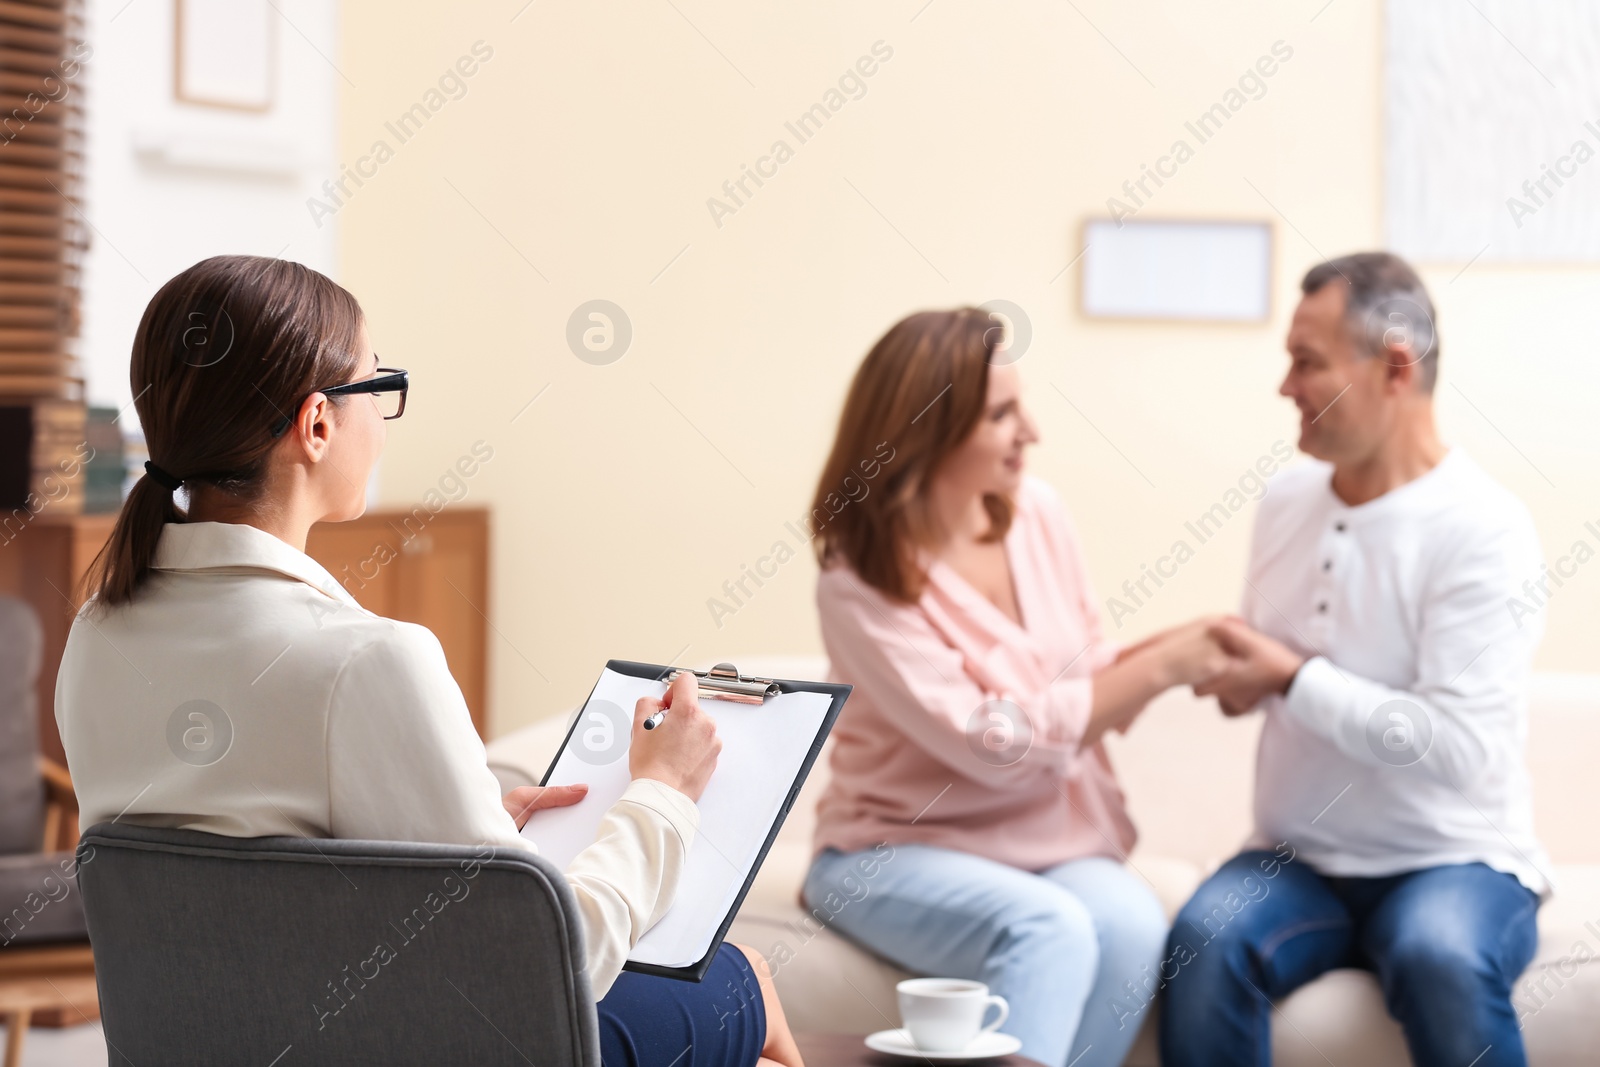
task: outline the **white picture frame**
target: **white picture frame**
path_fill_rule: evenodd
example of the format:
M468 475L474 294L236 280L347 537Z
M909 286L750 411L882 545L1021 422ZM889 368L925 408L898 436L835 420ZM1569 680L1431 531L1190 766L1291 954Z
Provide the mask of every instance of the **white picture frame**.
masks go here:
M175 0L174 69L174 98L185 104L264 113L273 108L275 91L276 21L269 0Z
M1274 231L1270 220L1128 219L1087 219L1082 227L1079 311L1085 318L1120 321L1161 321L1206 324L1259 324L1271 321Z

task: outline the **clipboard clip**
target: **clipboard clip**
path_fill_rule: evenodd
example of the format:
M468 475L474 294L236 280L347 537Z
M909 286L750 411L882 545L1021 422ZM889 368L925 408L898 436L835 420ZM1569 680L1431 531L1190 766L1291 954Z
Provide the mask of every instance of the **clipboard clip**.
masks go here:
M762 704L767 698L779 695L781 690L776 680L742 676L732 663L719 663L703 672L685 668L668 668L661 679L669 684L682 673L695 674L698 679L698 695L702 698L712 698L753 705Z

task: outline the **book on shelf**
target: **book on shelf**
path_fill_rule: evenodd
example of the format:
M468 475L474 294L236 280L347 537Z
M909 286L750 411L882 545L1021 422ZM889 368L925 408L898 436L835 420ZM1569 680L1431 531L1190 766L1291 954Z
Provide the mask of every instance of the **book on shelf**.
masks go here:
M85 469L92 451L86 439L86 407L83 401L58 397L0 397L0 508L9 513L21 508L35 514L46 506L69 514L83 511Z

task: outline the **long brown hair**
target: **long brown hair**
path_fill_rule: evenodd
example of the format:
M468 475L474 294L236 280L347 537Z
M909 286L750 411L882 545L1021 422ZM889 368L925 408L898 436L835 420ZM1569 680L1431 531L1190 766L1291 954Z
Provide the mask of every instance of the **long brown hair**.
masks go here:
M172 278L153 296L139 324L132 348L130 383L153 465L189 486L206 484L246 502L260 493L270 451L279 441L270 430L313 392L354 378L361 356L356 347L363 316L356 298L327 277L298 263L257 256L228 255L205 259ZM129 602L149 574L164 524L187 520L174 503L174 491L147 473L134 484L108 541L91 566L84 584L101 608Z
M989 361L1003 333L989 313L966 306L954 310L916 312L897 323L870 350L851 382L832 449L816 488L810 519L817 559L823 567L847 562L865 582L896 599L913 602L920 597L926 577L917 559L919 548L932 544L938 535L929 506L927 486L947 456L967 440L982 415L986 401ZM1011 499L987 494L983 501L992 523L983 540L999 540L1008 531L1014 510Z

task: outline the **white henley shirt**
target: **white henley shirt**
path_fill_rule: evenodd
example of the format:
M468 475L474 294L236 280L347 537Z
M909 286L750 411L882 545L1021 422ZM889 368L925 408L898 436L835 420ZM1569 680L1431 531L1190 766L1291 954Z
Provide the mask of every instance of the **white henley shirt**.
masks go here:
M1526 694L1533 653L1543 632L1542 615L1515 619L1507 602L1541 574L1541 550L1529 512L1456 447L1433 470L1371 501L1349 507L1331 490L1331 465L1315 460L1286 469L1272 481L1256 518L1241 614L1253 627L1308 657L1285 696L1270 695L1258 753L1253 848L1288 841L1311 867L1328 876L1383 876L1447 864L1479 862L1513 875L1534 892L1548 895L1547 859L1533 832L1530 782L1525 768Z

